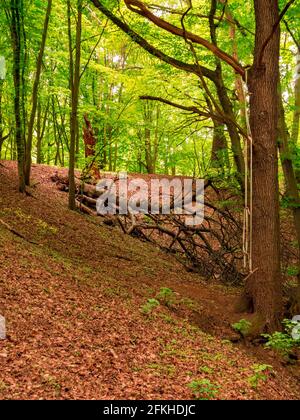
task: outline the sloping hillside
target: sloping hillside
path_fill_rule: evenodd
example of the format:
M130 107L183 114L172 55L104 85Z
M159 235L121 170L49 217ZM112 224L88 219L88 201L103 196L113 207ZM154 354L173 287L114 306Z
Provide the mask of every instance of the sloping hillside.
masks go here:
M50 178L56 169L37 165L33 169L34 185L31 196L22 196L17 191L15 163L4 162L0 168L0 285L0 313L7 318L8 339L0 342L0 399L76 399L178 399L193 398L193 393L188 386L192 381L206 379L219 388L213 397L219 399L294 399L299 398L299 381L287 368L265 351L257 351L242 344L232 344L229 340L233 334L229 326L236 317L233 308L237 291L225 289L218 285L209 285L195 274L188 273L172 258L151 245L125 235L117 228L103 225L101 219L67 211L67 196L56 189ZM255 375L253 365L273 361L273 372L255 388L248 380ZM160 306L151 308L145 306L148 299L160 299ZM162 288L172 289L174 293L161 293Z

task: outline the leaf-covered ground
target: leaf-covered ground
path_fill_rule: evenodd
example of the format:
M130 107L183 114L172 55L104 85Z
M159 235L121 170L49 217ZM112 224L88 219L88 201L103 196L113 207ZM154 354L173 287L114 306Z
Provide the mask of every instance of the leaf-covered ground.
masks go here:
M3 162L5 167L0 166L0 219L24 237L18 237L0 223L0 313L7 318L8 339L0 342L0 399L193 399L193 393L188 386L192 381L206 379L218 387L217 399L299 399L299 379L295 365L292 370L265 350L248 347L242 344L232 344L229 340L233 334L229 324L237 319L233 309L237 291L209 284L195 274L187 273L174 259L152 246L125 235L117 228L103 225L101 220L67 211L67 195L58 191L50 179L56 169L43 166L33 166L34 185L31 196L21 196L17 191L15 163ZM146 315L142 310L149 299L159 298L159 290L166 287L175 291L167 301L160 299L161 304ZM274 364L265 380L255 380L254 364Z

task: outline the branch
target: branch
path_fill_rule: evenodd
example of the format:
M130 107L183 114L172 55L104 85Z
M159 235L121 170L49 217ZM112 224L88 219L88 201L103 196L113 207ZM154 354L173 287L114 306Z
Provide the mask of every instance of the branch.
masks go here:
M300 53L300 43L296 38L294 34L290 28L288 23L285 19L284 21L285 25L287 29L287 30L292 38L294 42L297 47L297 48Z
M97 48L101 40L107 25L108 21L107 20L98 39L92 50L86 63L80 75L80 79L81 79L87 69L89 65L91 60L92 60L93 55Z
M13 130L11 129L7 135L3 136L0 140L1 144L2 143L9 138Z
M160 97L150 96L140 96L140 99L143 100L157 101L171 106L182 110L196 114L197 114L208 119L212 119L211 118L223 123L225 122L222 116L219 116L219 115L201 111L200 109L194 106L186 106L178 104Z
M203 38L199 36L176 26L160 18L155 15L147 8L145 4L138 0L124 0L126 5L128 9L146 18L157 26L167 31L172 34L189 40L204 47L211 52L220 59L228 64L239 74L243 77L245 77L245 72L241 64L233 57L228 54L224 51Z
M104 6L100 0L91 0L97 9L98 9L106 16L117 26L124 32L136 43L141 46L144 50L148 52L153 56L169 64L178 69L183 70L187 72L199 75L199 69L196 65L183 62L167 55L163 52L150 44L142 37L138 33L131 29L129 25L120 19ZM201 71L203 75L209 79L214 82L216 81L216 76L214 71L207 68L201 65Z
M244 32L247 32L253 36L255 35L254 32L242 25L241 24L235 17L232 21L225 16L214 16L214 20L221 22L221 20L223 20L233 24L238 28L243 36L247 36L248 35ZM177 10L169 7L157 5L155 4L150 4L148 5L149 9L158 10L166 12L170 14L178 15L182 15L184 12L181 10ZM205 14L194 13L190 13L190 16L197 17L201 19L209 19L209 16Z

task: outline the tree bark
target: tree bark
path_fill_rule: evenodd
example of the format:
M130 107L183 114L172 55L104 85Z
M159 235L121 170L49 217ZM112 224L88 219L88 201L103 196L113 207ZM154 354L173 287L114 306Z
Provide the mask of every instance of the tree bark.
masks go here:
M294 224L298 245L298 287L295 296L291 297L293 301L291 306L292 314L290 315L297 315L300 310L300 199L296 176L293 165L291 150L290 151L289 134L288 129L286 125L285 116L281 93L279 94L279 111L280 113L278 127L278 144L285 181L287 198L289 207L292 211Z
M282 311L282 290L280 270L280 236L279 203L278 168L277 145L278 103L280 30L278 25L274 32L275 26L279 19L278 0L255 0L256 31L254 61L249 80L249 90L251 94L250 105L250 122L253 140L253 270L257 270L246 281L246 292L254 312L257 316L257 331L273 331L280 327L280 322ZM265 49L265 44L273 30L272 36Z
M78 0L77 5L76 41L75 63L73 68L73 59L70 16L71 12L71 8L70 1L68 1L69 40L70 52L70 62L71 98L71 105L70 132L70 142L69 165L69 206L70 210L76 210L76 200L75 193L76 195L75 174L75 162L76 140L77 129L79 96L80 80L81 43L82 23L82 0Z
M217 169L222 175L225 171L229 166L229 161L227 141L224 131L224 125L214 121L214 129L212 149L211 158L212 163L212 167Z
M52 5L52 0L48 0L48 3L45 17L44 26L41 44L37 60L36 67L36 72L33 86L32 97L32 107L28 127L28 133L26 147L25 173L25 182L28 187L30 183L32 156L31 157L33 136L34 124L36 115L38 99L38 91L41 73L43 59L47 36L50 17Z
M22 116L23 112L22 107L22 58L21 60L22 54L21 50L22 46L21 19L21 15L22 11L20 9L24 5L17 0L11 0L11 33L13 53L13 67L14 89L14 103L15 125L15 139L17 148L18 164L19 192L24 193L25 191L24 156L25 152L24 135L23 131Z
M86 168L84 172L87 170L87 175L88 175L95 179L100 179L99 163L95 160L97 159L96 152L96 148L97 140L93 130L92 125L87 116L88 115L84 115L85 126L83 130L83 136L85 148L85 158L89 160L86 161Z
M295 145L298 143L299 135L300 112L300 48L297 55L296 72L296 76L294 92L295 100L295 107L293 119L292 138L293 141Z

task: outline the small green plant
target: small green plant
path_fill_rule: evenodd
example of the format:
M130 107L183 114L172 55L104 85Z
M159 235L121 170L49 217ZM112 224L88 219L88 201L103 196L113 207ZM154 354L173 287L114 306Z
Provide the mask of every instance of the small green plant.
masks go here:
M47 233L57 234L58 230L56 227L51 226L44 221L45 220L38 219L37 222L38 227L42 232Z
M148 299L147 303L141 307L141 311L144 315L148 315L152 313L152 311L160 305L160 302L156 299L151 298L153 299Z
M161 288L157 296L157 299L162 303L169 307L173 305L175 300L175 295L172 289L166 287L162 287L164 288Z
M198 379L200 380L195 380L191 382L188 386L191 390L196 400L210 400L214 398L218 395L220 387L218 385L214 384L208 379Z
M289 352L294 348L300 345L300 339L296 338L294 334L296 329L299 331L299 322L294 321L285 319L282 323L284 327L284 332L280 332L278 331L272 334L263 334L262 336L267 339L265 347L273 349L277 351L284 356L288 356Z
M287 275L290 276L297 276L299 273L299 268L294 266L289 266L286 271Z
M197 308L197 303L191 299L187 298L184 298L179 301L189 309L194 310L198 309Z
M257 389L258 386L261 381L266 382L271 374L273 374L273 368L271 365L263 364L256 364L252 366L252 368L254 373L248 379L248 381L252 388Z
M169 365L167 364L165 365L157 363L154 363L147 365L147 368L151 369L155 371L157 376L166 375L172 377L175 375L176 371L176 367L173 365Z
M51 388L54 390L56 397L59 397L61 393L61 386L59 382L58 382L56 378L50 375L45 375L44 378L45 383Z
M281 332L276 332L271 335L266 334L262 335L268 340L264 347L271 348L280 352L281 354L285 355L296 345L293 343L293 339L290 336L285 333Z
M244 319L241 319L241 320L234 324L232 324L232 328L238 332L243 336L246 336L248 333L252 325L251 322L248 321Z
M211 374L213 373L213 369L212 369L207 366L204 366L199 369L204 373Z

